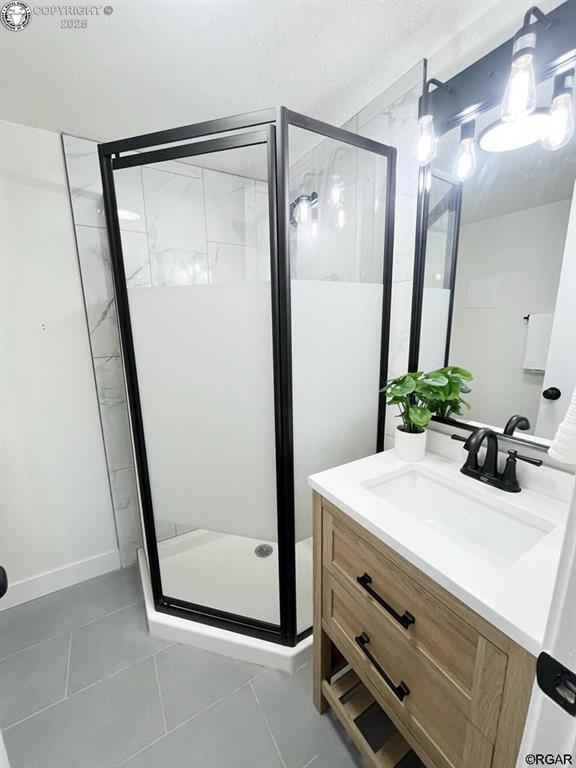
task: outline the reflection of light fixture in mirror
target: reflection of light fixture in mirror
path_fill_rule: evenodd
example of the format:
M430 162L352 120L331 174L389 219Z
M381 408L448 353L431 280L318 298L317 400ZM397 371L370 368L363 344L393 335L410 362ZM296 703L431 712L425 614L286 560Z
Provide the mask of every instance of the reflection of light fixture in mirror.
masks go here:
M479 143L480 149L486 152L503 152L523 148L540 141L545 136L548 124L548 112L544 109L537 109L532 114L520 121L508 122L496 121L483 130L479 137Z
M300 224L304 224L309 220L310 216L310 208L311 208L309 200L303 196L297 204L294 211L294 217L296 221Z
M310 231L311 237L314 241L317 237L318 233L318 224L317 220L313 219L311 223Z
M338 229L342 229L344 226L346 222L346 217L344 207L343 209L342 207L338 209L337 218L337 225Z
M136 213L131 211L118 208L118 217L120 220L133 221L140 219L140 215Z
M329 196L330 204L334 207L339 207L343 201L343 197L344 187L342 183L339 175L333 175L332 178L332 184L330 190Z
M512 122L523 119L534 112L536 105L536 84L534 72L534 59L537 37L530 22L532 15L538 22L546 22L551 25L546 16L541 10L534 5L525 14L522 26L515 35L513 44L511 68L501 107L501 117L504 122Z
M300 224L305 224L310 220L312 213L312 208L316 206L319 200L318 195L315 191L309 194L301 194L290 203L289 210L289 218L290 222L293 226L297 226Z
M436 144L437 144L434 127L433 116L428 114L420 117L418 123L418 133L416 147L416 158L419 165L424 166L429 164L435 156L436 152Z
M573 99L572 95L574 82L574 68L568 72L557 76L554 81L554 89L551 108L550 109L547 130L542 142L543 147L550 150L557 150L564 146L570 141L574 134Z
M415 153L417 163L421 166L425 166L429 164L435 156L437 141L435 133L433 115L429 107L430 86L432 85L443 90L447 93L451 93L451 89L440 81L434 78L431 78L425 82L422 96L419 102L419 115Z
M476 166L476 151L474 135L475 131L475 121L470 121L463 124L461 128L461 139L456 158L454 172L457 179L461 182L466 181L474 174Z

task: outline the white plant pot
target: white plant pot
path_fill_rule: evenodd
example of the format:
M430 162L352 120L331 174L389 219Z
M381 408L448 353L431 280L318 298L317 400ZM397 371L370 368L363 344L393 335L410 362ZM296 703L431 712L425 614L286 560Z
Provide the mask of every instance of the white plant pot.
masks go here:
M396 427L395 434L394 447L396 457L404 461L413 462L421 461L425 458L427 430L423 430L417 433L406 432Z

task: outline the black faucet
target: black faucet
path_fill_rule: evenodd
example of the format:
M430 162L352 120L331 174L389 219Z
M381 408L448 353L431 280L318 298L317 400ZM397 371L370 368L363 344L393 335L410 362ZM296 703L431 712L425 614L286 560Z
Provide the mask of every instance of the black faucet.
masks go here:
M458 435L452 435L452 439L464 442L463 448L468 451L468 456L460 471L466 475L482 482L493 486L507 492L520 492L521 488L517 480L516 465L518 459L539 467L544 463L540 460L518 454L516 450L509 450L504 470L501 474L498 470L498 439L496 433L485 426L476 430L466 439ZM485 439L488 443L484 463L480 469L477 455Z
M504 428L503 434L506 435L513 436L515 429L526 430L530 429L531 425L527 417L520 415L512 415L508 420Z

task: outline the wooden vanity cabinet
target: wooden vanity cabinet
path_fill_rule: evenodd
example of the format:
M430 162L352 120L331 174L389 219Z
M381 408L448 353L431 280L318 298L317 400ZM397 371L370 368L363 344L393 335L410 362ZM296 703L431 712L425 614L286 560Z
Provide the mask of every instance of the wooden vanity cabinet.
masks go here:
M514 768L535 675L535 658L318 494L314 493L314 687L315 705L321 713L329 704L367 760L376 767L392 768L411 747L429 768ZM376 702L383 709L398 731L377 753L371 749L356 724L357 717Z

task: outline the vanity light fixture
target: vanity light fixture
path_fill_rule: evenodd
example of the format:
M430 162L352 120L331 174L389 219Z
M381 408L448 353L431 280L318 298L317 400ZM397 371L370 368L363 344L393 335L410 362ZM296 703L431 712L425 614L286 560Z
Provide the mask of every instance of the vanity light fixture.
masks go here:
M472 120L462 124L461 129L461 139L456 158L455 165L455 176L460 182L464 182L474 174L476 167L476 150L474 134L475 134L475 121Z
M537 7L533 6L525 14L522 27L518 31L514 38L511 68L501 107L501 117L504 122L513 122L522 120L532 114L536 107L536 81L534 71L534 60L537 38L536 34L531 27L531 18L534 17L537 21L546 22L551 25L545 14Z
M432 78L426 81L422 97L420 100L419 109L418 132L416 144L416 157L417 163L421 166L425 166L429 164L435 156L436 152L437 139L435 133L433 116L428 107L428 97L431 85L441 88L450 94L450 88L440 81L434 78Z
M543 147L550 150L557 150L566 145L572 138L574 134L573 94L574 82L574 68L555 77L552 102L548 118L547 132L542 141Z

